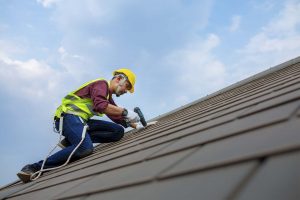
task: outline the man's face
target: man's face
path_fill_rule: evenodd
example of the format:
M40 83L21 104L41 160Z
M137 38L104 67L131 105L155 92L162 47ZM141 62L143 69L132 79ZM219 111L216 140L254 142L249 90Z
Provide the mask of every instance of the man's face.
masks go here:
M116 90L116 96L118 97L126 93L131 89L131 84L125 79L118 79L118 84Z

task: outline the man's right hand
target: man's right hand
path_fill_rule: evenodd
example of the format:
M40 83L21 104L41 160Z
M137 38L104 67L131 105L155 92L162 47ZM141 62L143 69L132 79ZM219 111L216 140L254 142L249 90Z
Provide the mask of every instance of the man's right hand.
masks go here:
M126 116L123 116L131 123L136 123L140 121L140 119L138 115L138 114L133 111L129 110L126 111L128 112Z

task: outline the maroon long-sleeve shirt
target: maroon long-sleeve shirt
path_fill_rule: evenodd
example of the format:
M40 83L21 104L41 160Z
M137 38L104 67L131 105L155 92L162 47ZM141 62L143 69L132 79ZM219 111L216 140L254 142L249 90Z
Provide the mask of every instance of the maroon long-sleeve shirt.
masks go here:
M110 104L117 106L112 97L112 95L109 91L109 87L107 81L103 80L99 80L91 83L83 88L77 91L75 94L81 98L88 98L92 99L93 103L93 109L95 112L104 113L104 111L107 107L109 103ZM107 115L110 119L116 123L120 124L127 127L124 118L121 116L115 116ZM108 100L106 97L109 95L109 96Z

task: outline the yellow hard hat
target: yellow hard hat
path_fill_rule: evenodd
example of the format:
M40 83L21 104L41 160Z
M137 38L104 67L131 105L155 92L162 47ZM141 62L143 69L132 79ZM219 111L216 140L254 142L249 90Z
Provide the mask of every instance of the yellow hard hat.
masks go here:
M125 68L121 68L121 69L116 70L113 72L113 76L114 76L119 73L121 73L125 75L126 75L127 78L132 87L131 86L130 93L133 93L134 92L134 88L136 77L134 73L130 70Z

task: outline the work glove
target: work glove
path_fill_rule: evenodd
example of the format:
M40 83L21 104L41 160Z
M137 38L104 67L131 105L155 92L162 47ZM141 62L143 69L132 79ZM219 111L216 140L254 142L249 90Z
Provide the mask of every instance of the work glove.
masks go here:
M145 127L139 122L138 124L137 122L135 129L140 130L144 129Z
M136 123L140 121L140 119L138 115L138 114L133 111L129 110L126 111L128 112L126 116L125 115L125 119L126 119L131 123Z

